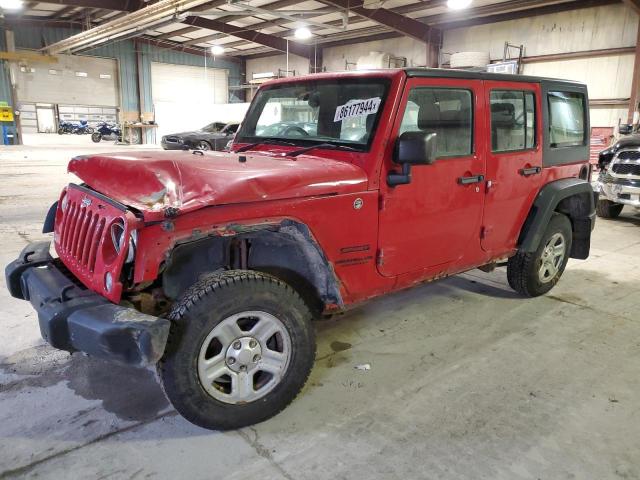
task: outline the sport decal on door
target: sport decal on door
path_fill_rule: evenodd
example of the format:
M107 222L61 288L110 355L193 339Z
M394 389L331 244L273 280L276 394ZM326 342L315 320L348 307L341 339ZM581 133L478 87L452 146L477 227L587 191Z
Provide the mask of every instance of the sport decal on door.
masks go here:
M366 116L377 112L381 103L381 97L376 97L364 100L352 100L343 105L337 106L334 118L334 122L342 121L347 118L362 116Z

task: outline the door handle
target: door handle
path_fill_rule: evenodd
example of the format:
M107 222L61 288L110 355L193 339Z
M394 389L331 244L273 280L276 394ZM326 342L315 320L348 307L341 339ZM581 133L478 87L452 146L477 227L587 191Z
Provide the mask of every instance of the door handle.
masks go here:
M523 168L519 170L519 174L526 177L538 174L542 173L541 172L541 167L537 166L536 167L524 168Z
M458 179L458 183L462 185L467 185L481 182L485 179L484 175L474 175L476 176L463 177L459 177Z

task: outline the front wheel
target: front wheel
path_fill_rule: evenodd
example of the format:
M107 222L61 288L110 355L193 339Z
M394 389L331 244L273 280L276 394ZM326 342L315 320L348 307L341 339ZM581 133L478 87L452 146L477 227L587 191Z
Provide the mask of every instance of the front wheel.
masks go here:
M559 280L567 265L572 244L572 228L571 223L567 216L559 213L554 213L545 231L538 248L535 252L519 252L508 260L507 269L507 276L509 284L515 291L525 296L532 297L543 295L552 289Z
M206 141L203 140L203 141L198 142L197 147L198 150L202 150L207 151L212 150L212 148L210 144Z
M57 132L59 135L63 135L65 132L65 131L63 127L59 127L61 128L58 128Z
M98 132L94 132L91 136L91 138L94 143L98 143L101 141L102 137L102 135Z
M610 219L617 218L623 210L624 206L623 204L619 204L605 199L599 199L596 206L596 212L598 217Z
M315 358L315 339L310 310L295 290L275 277L258 272L237 270L207 275L192 286L173 307L169 317L172 324L165 354L157 366L165 393L177 411L189 421L204 428L223 430L240 428L266 420L283 410L299 393L307 379Z

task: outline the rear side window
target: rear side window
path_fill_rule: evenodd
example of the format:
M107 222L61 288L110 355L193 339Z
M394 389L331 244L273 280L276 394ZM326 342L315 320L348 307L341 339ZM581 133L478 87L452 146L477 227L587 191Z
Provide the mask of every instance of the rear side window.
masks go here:
M549 124L550 134L550 148L557 148L575 146L581 146L585 144L585 127L586 123L585 112L585 98L583 94L578 92L569 92L551 91L548 95L549 110L550 120Z
M533 92L509 90L493 90L490 95L492 148L492 152L500 152L524 150L535 147L535 133L536 125L535 98Z
M470 90L458 89L418 87L411 90L400 129L400 134L409 131L421 131L437 134L437 158L471 155L473 149L473 127L472 94Z

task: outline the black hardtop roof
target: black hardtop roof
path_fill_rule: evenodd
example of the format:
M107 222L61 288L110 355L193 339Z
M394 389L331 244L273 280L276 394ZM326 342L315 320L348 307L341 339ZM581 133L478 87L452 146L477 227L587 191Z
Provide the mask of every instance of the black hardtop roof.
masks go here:
M408 77L454 78L459 79L473 79L515 82L538 83L548 82L559 83L564 83L575 86L584 86L584 83L563 79L549 78L523 75L494 73L478 71L454 69L422 68L403 68Z

